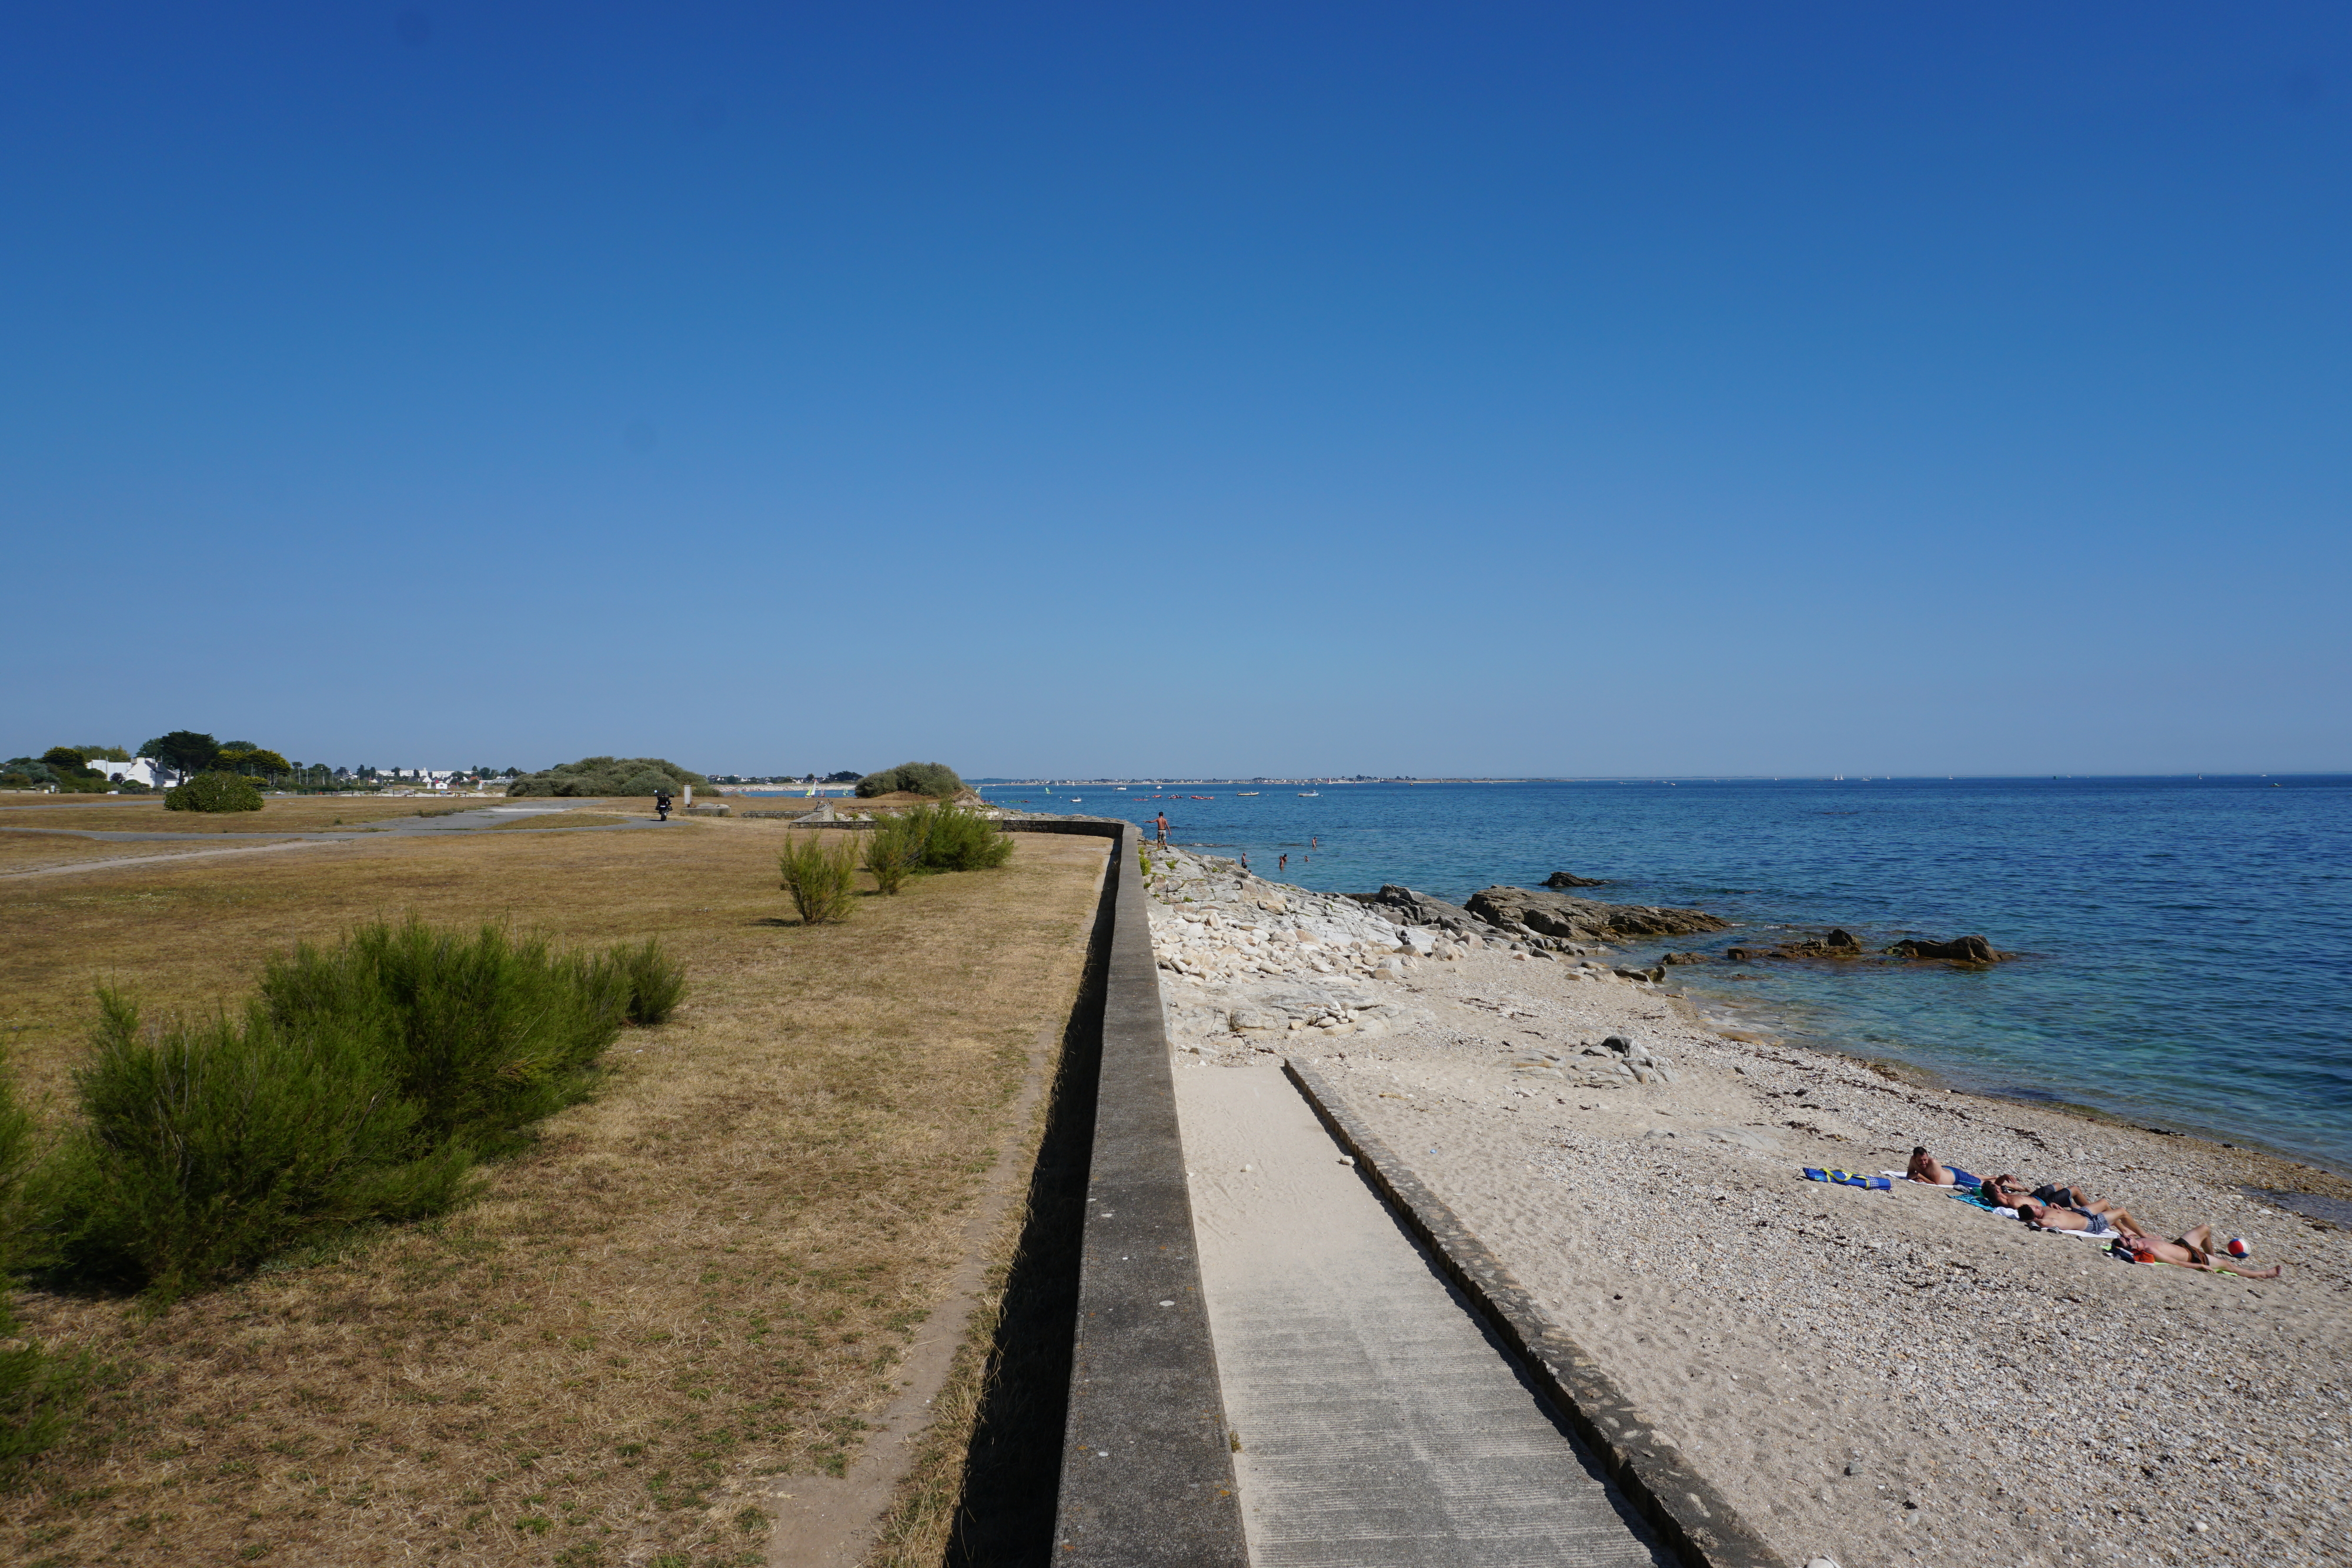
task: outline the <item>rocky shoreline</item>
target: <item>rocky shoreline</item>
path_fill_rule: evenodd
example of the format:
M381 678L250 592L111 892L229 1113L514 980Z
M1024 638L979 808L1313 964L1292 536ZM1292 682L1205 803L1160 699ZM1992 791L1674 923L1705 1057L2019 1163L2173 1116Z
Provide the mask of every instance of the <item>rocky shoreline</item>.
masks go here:
M1313 1064L1442 1197L1793 1563L1825 1555L1840 1563L2343 1563L2352 1475L2346 1371L2352 1360L2352 1235L2249 1194L2272 1189L2352 1198L2352 1184L2264 1154L1919 1084L1871 1064L1801 1048L1704 1010L1660 982L1670 970L1619 971L1592 934L1625 929L1599 910L1675 922L1704 912L1537 904L1511 888L1455 906L1398 888L1353 899L1248 878L1233 862L1153 848L1148 887L1178 1071L1264 1072L1275 1092L1285 1056ZM1968 1169L2084 1185L2168 1236L2199 1222L2253 1239L2255 1263L2285 1262L2285 1278L2267 1282L2114 1261L2094 1242L2029 1229L1912 1183L1876 1191L1806 1181L1801 1168L1899 1169L1915 1143ZM1517 915L1513 931L1482 911Z

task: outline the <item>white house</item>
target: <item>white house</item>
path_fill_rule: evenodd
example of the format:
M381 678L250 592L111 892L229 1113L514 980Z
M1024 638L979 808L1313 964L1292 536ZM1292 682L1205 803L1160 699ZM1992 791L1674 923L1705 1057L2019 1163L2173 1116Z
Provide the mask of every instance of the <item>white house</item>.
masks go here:
M152 758L139 758L127 763L95 758L87 765L104 775L112 782L134 781L147 785L152 789L162 789L177 777L172 771Z

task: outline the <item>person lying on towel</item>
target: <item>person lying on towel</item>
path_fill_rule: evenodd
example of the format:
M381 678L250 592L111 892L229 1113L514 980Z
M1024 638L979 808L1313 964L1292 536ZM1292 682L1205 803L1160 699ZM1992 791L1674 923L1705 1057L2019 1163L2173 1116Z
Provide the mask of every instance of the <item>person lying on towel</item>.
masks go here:
M1924 1146L1914 1146L1906 1170L1906 1178L1914 1182L1940 1186L1975 1187L1979 1186L1979 1178L1956 1167L1946 1166L1928 1154Z
M2199 1226L2170 1243L2144 1237L2126 1237L2115 1245L2120 1250L2126 1251L2135 1262L2161 1262L2208 1271L2223 1272L2252 1280L2277 1279L2283 1273L2283 1265L2274 1265L2267 1270L2251 1270L2227 1256L2217 1260L2211 1256L2210 1224Z
M2037 1202L2031 1197L2021 1197L2013 1205L2021 1221L2033 1228L2081 1232L2095 1237L2119 1236L2144 1239L2147 1235L2126 1210L2112 1206L2098 1213L2084 1208Z
M2120 1211L2122 1206L2106 1199L2088 1197L2080 1187L2047 1184L2028 1193L2020 1178L2006 1174L1987 1177L1978 1190L1983 1201L2015 1209L2023 1199L2074 1209L2086 1214L2104 1215Z

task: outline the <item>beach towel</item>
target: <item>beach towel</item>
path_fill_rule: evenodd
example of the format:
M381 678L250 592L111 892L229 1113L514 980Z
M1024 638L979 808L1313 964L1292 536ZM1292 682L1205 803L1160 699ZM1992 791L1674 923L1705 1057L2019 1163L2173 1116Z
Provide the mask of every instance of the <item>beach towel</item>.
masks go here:
M1885 1176L1866 1176L1841 1170L1825 1171L1816 1167L1801 1167L1805 1179L1861 1187L1873 1190L1891 1190L1891 1181Z
M1979 1208L2000 1218L2013 1219L2018 1218L2018 1211L2013 1207L1997 1206L1984 1199L1975 1190L1949 1193L1951 1200L1960 1202Z

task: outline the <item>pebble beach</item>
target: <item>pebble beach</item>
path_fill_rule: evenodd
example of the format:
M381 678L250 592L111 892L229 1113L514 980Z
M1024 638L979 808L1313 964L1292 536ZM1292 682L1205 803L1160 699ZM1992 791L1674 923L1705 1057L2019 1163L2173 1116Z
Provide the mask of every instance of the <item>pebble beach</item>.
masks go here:
M2352 1465L2345 1375L2352 1345L2352 1235L2254 1195L2279 1190L2352 1198L2352 1184L2288 1159L2044 1105L1960 1093L1888 1065L1801 1048L1615 967L1609 951L1498 930L1402 925L1360 902L1254 878L1215 857L1152 849L1152 927L1177 1071L1269 1074L1287 1057L1316 1067L1792 1564L2326 1563L2352 1562ZM2201 1223L2253 1243L2249 1267L2284 1263L2284 1278L2265 1281L2113 1260L2100 1242L2027 1228L1916 1183L1870 1189L1806 1180L1802 1167L1899 1173L1915 1144L1969 1171L2073 1184L2125 1206L2166 1238Z

